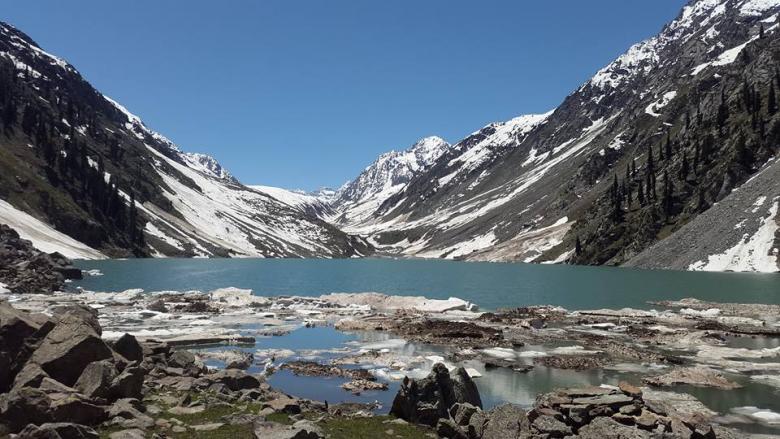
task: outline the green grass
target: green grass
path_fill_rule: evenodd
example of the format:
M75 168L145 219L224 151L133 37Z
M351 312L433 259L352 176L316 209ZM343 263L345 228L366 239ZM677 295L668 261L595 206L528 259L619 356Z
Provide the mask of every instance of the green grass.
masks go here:
M429 438L432 433L432 431L419 426L408 424L384 423L395 418L387 416L377 416L369 418L337 418L328 420L320 424L327 435L334 439L390 438L413 439Z

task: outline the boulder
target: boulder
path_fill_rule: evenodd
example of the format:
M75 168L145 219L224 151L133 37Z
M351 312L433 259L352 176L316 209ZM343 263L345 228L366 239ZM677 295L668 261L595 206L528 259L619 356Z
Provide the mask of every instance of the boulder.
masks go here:
M118 373L116 369L112 363L107 360L91 362L83 371L74 386L81 393L91 398L109 398L112 384Z
M512 439L529 436L531 431L529 421L526 412L518 406L511 404L505 404L494 408L486 413L487 421L484 425L481 438L486 439Z
M39 387L43 379L48 377L48 374L38 365L34 363L27 363L16 376L13 382L13 388L30 387Z
M139 367L128 367L120 374L115 378L111 384L110 393L113 398L136 398L140 399L142 397L142 393L145 374L143 369Z
M443 438L452 439L468 439L468 435L466 431L453 420L446 418L442 418L438 420L435 428L437 433L439 437Z
M214 383L219 383L223 384L232 391L239 391L245 389L260 388L261 382L258 378L243 371L235 369L230 369L228 370L222 370L207 376L210 381Z
M32 354L30 361L39 365L48 375L64 384L70 386L74 385L87 365L93 362L112 358L112 351L99 336L91 323L83 319L85 311L81 310L75 313L67 312L41 342L40 346Z
M299 422L291 426L273 422L263 422L255 422L253 431L254 437L258 439L320 439L324 437L318 427L308 422Z
M197 360L194 354L188 351L184 350L176 350L168 357L167 362L169 366L174 367L178 367L184 369L188 368L190 366L194 365Z
M266 402L263 404L263 408L269 408L277 413L296 414L301 413L301 408L298 400L288 396L284 395Z
M392 404L390 414L407 421L431 426L435 426L440 418L448 418L450 408L456 403L468 403L476 407L482 407L481 399L474 383L463 368L457 369L451 374L443 363L436 363L431 372L426 378L419 380L405 378Z
M49 406L51 401L45 393L41 390L29 387L21 387L23 388L14 389L7 393L0 396L0 419L3 419L6 426L13 433L18 432L29 424L34 424L38 425L54 421Z
M111 433L109 436L110 439L145 439L146 435L144 431L140 429L135 428L131 429L123 430L117 432Z
M36 322L29 318L29 314L17 310L5 301L0 301L0 392L4 392L10 388L14 380L15 370L17 372L26 358L17 359L18 355L23 349L24 343L37 332L40 327Z
M112 344L114 351L118 353L128 360L133 361L143 361L143 349L142 347L135 337L129 334L124 334Z
M235 358L233 358L228 362L226 364L226 369L238 369L245 370L249 368L252 364L254 360L254 356L251 352L237 351L235 354Z
M649 432L632 427L623 425L612 419L607 417L598 417L586 425L579 429L578 437L582 439L649 439L651 436Z
M573 429L553 416L545 415L537 417L531 424L532 429L540 433L546 434L552 437L563 437L571 434Z
M39 426L32 424L25 427L19 434L18 438L29 439L98 439L100 435L93 429L87 426L71 423L66 423L46 423Z
M146 429L154 426L154 420L149 416L144 413L144 408L140 400L129 398L118 399L109 409L108 414L112 424L119 425L125 428L139 428Z
M69 304L65 305L56 306L51 309L55 316L62 320L69 316L84 322L94 329L94 330L98 335L102 335L102 329L99 321L97 309L91 307L83 304Z
M453 420L459 425L463 426L468 425L471 418L479 409L473 405L468 403L456 403L450 410L450 414Z

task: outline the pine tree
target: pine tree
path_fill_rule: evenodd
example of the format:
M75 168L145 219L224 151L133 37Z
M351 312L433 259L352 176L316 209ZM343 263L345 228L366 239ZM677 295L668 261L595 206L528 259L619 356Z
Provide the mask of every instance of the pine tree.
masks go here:
M765 31L763 23L761 24L760 25L759 34L759 38L762 39L765 37Z
M645 199L643 187L643 182L640 180L638 183L637 197L639 202L641 206L645 206Z
M577 236L575 242L575 254L576 256L580 256L582 253L582 247L581 243L580 238L581 237Z
M687 157L687 153L683 152L683 155L680 170L679 176L682 181L687 181L687 179L689 172L689 165Z
M777 112L777 108L776 95L775 87L773 82L770 82L770 86L768 94L767 108L768 114L773 115Z
M664 186L663 203L664 210L667 220L671 217L673 208L673 188L672 183L669 177L667 170L664 170L663 179Z

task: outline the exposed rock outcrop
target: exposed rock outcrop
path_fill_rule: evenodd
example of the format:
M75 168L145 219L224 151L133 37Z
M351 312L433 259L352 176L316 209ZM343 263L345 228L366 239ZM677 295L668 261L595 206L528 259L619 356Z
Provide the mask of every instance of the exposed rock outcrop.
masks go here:
M0 224L0 280L11 292L19 294L40 293L49 293L63 289L65 279L81 279L81 270L72 266L72 262L58 253L47 254L36 249L30 241L21 238L17 232L7 225Z
M476 386L463 368L459 368L450 373L444 364L438 362L426 378L419 380L405 378L399 391L392 404L391 414L407 421L426 425L435 426L440 418L449 418L449 410L457 403L467 403L482 408L482 403Z

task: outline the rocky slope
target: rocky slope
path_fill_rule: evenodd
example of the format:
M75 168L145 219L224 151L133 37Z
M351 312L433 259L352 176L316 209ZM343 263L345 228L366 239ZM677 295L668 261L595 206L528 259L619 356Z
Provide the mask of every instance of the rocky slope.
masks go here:
M582 264L623 264L665 237L672 243L683 226L714 205L721 205L721 215L739 219L745 209L720 202L752 177L777 151L779 128L777 93L780 85L777 21L780 0L694 0L656 36L635 45L566 98L553 112L538 116L524 116L502 124L492 124L457 143L385 201L370 215L346 221L345 229L365 235L381 251L398 255L485 260L517 260L529 262L570 262ZM705 235L686 235L692 250L684 267L656 252L660 260L638 264L645 266L688 268L725 250L726 241L708 246ZM755 250L773 260L758 265L720 264L721 269L758 269L777 272L776 240L767 231ZM763 217L777 218L777 212L767 207ZM776 193L765 194L771 201ZM740 221L729 221L728 228Z
M119 104L98 92L68 63L44 51L31 39L8 24L0 23L0 105L2 109L0 140L0 222L8 224L39 246L77 258L112 256L250 256L273 257L346 257L367 254L371 249L359 239L349 236L305 210L297 209L262 192L242 185L212 158L201 154L185 153L164 137L146 127L142 121Z

